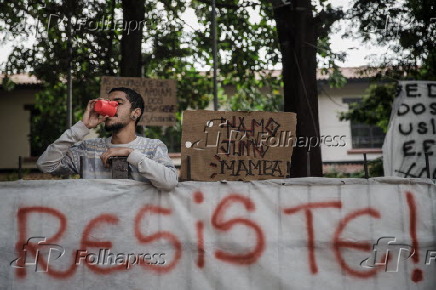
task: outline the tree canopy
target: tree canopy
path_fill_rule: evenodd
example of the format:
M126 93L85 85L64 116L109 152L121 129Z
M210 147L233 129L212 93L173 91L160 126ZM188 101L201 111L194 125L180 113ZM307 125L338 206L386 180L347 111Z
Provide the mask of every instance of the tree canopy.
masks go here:
M136 9L123 6L124 0L72 0L60 1L38 0L20 0L0 4L0 32L7 34L2 43L14 41L14 49L1 70L7 75L24 72L34 75L43 82L43 88L37 95L36 108L40 113L32 120L31 145L35 154L39 154L65 130L66 123L65 118L66 80L69 58L68 50L72 45L73 108L75 121L79 120L86 103L99 95L99 78L104 75L120 75L121 43L127 29L131 29L128 23L123 22L124 9ZM249 2L234 0L217 0L219 91L220 102L234 109L257 110L280 110L284 101L278 89L283 86L281 77L273 76L271 70L279 68L282 60L277 38L277 32L271 1L259 0ZM210 68L212 64L210 2L202 0L183 1L179 0L145 0L142 34L142 77L170 78L178 80L177 91L179 113L188 108L205 108L212 98L212 83L210 71L202 71L198 68ZM326 61L327 67L336 67L337 55L332 54L329 48L328 33L335 14L326 0L317 0L313 14L317 16L318 43L311 43ZM159 137L165 140L177 139L181 124L173 128L147 128L147 134L152 137ZM193 27L183 19L183 15L191 8L198 19L198 27ZM223 86L234 85L236 89L234 97L226 96ZM67 37L69 18L72 26L72 42L68 44ZM35 40L30 48L19 44L33 36ZM5 77L3 88L12 88L13 84ZM265 98L265 90L271 93ZM177 144L172 149L178 151Z
M352 120L377 125L386 131L392 106L392 102L396 94L396 81L408 79L423 80L436 80L436 32L436 6L434 1L414 0L395 1L391 0L354 0L352 9L348 13L348 18L353 22L353 27L345 36L349 37L356 36L361 37L364 42L386 47L391 53L384 54L372 60L368 70L372 70L377 72L374 84L370 88L367 94L360 103L353 105L348 112L341 114L341 119Z

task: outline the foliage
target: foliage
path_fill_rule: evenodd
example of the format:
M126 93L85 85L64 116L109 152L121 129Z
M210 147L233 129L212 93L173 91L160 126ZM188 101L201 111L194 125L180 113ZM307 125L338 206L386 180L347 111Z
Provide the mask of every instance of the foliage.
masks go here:
M66 91L65 84L59 82L52 86L47 86L36 95L36 103L35 108L39 113L34 118L31 123L31 132L38 132L38 134L32 134L32 138L30 138L30 143L32 150L32 154L39 155L48 145L52 143L53 138L57 138L65 131L66 121L66 106L64 105L66 100L65 89ZM41 148L37 152L35 148ZM58 96L64 96L63 98ZM47 128L51 128L48 131ZM45 109L50 108L52 109Z
M344 86L347 80L342 74L339 68L338 62L342 62L345 61L346 53L342 52L334 53L331 49L330 37L329 36L332 31L332 25L337 21L344 18L344 14L342 10L332 8L330 3L325 0L320 0L319 5L315 6L315 13L316 31L318 38L317 50L319 58L319 62L318 66L320 69L321 74L329 76L328 81L331 88L340 88Z
M275 111L282 110L283 100L280 100L278 89L283 86L281 76L273 75L273 70L281 66L282 59L279 47L277 32L272 5L276 1L266 0L261 0L246 2L235 0L217 1L217 9L218 61L219 72L223 85L231 85L236 87L235 94L225 102L225 106L235 110L270 110ZM343 16L342 12L332 9L331 4L324 0L314 0L314 10L316 30L318 37L318 43L308 44L316 47L322 62L323 72L332 75L329 79L332 86L340 87L345 83L345 79L341 76L337 62L344 60L344 53L335 54L331 51L329 39L332 24ZM212 66L213 55L210 48L212 43L210 2L202 0L193 0L192 5L203 27L194 33L193 43L200 61L205 65ZM259 19L250 15L259 14ZM279 9L287 9L290 7L283 7ZM265 94L270 94L266 98Z
M10 76L5 76L2 81L2 88L6 91L10 91L14 89L16 84L8 77Z
M383 54L377 59L372 59L367 71L377 72L376 82L370 88L367 94L360 103L352 105L349 111L341 114L340 119L345 120L351 120L379 126L386 132L392 107L392 102L396 95L396 81L403 79L430 80L436 80L436 39L436 7L432 1L423 1L407 0L403 1L385 0L377 1L355 0L352 8L348 13L348 18L353 22L353 28L344 36L351 37L362 36L362 41L385 47L394 54Z
M73 110L76 121L89 100L98 96L99 90L99 76L113 73L117 66L118 53L108 42L115 31L105 31L101 29L92 32L90 27L84 26L80 23L98 23L111 9L109 4L103 2L77 1L72 0L57 2L44 0L36 1L21 0L12 2L4 3L0 15L5 20L0 22L0 30L7 33L6 41L13 39L25 40L33 36L37 39L30 48L19 45L15 46L3 70L7 75L26 72L36 76L43 84L43 88L36 96L36 104L35 108L40 114L31 119L31 144L33 153L38 155L65 130L66 122L66 80L69 64L68 50L72 45L73 102ZM67 16L72 15L72 44L67 42Z
M382 177L384 176L383 161L382 157L380 157L368 162L369 172L369 176L372 177Z
M280 66L281 59L271 1L265 0L253 1L249 3L235 0L217 1L217 10L218 66L219 72L218 97L221 108L233 110L248 110L279 111L283 109L283 97L279 89L283 87L281 76L274 75L274 69ZM178 79L178 92L179 110L183 111L188 108L205 108L212 97L212 84L211 73L199 73L185 61L173 57L166 60L156 59L156 70L153 63L147 65L147 71L155 71L154 76ZM176 50L186 56L190 53L190 59L195 61L199 65L207 67L213 67L210 2L201 0L193 0L190 4L190 8L194 9L200 25L201 26L186 36L189 41L189 48ZM323 38L325 42L319 51L323 52L322 58L328 61L326 67L336 72L337 79L331 82L340 85L336 61L341 59L341 55L332 54L328 40L331 24L343 15L332 9L330 5L321 0L316 12L319 16L318 21L318 32ZM179 123L175 128L146 128L146 136L168 140L181 140L173 135L181 136L181 127ZM160 50L167 50L165 54L174 55L172 48L176 42L176 38L167 36L173 46L168 47L168 43L162 42L163 47L156 45L154 49L146 58L152 61ZM234 87L235 91L228 95L224 88L230 86ZM188 67L189 70L179 71L181 67ZM259 14L258 20L250 15ZM180 120L181 114L176 116ZM175 144L171 142L166 144Z
M271 83L272 91L273 92L265 94L260 91L256 86L248 87L236 86L237 92L235 95L228 99L227 103L228 102L232 111L238 111L236 110L247 111L277 111L282 110L283 106L283 100L282 96L279 91L279 83L274 79Z
M73 99L74 122L80 119L87 102L99 95L99 83L101 75L115 75L119 74L120 46L123 24L120 28L121 1L111 0L90 1L82 0L51 1L46 0L19 0L3 3L0 12L0 32L7 33L3 43L15 40L17 44L2 70L8 75L24 72L34 75L43 82L43 88L37 96L36 107L40 114L32 120L31 145L34 152L38 155L64 131L66 123L66 82L69 60L68 49L72 49ZM218 42L219 94L221 106L237 110L281 110L283 100L280 94L281 78L270 72L280 66L281 61L271 3L267 0L247 2L235 0L217 0L217 28ZM212 64L212 50L210 2L201 0L184 1L180 0L145 0L142 56L143 76L155 78L169 78L177 80L177 96L179 108L176 119L181 120L181 112L187 108L198 109L206 108L212 98L212 77L210 72L199 72L198 67L210 68ZM317 22L320 42L316 44L327 68L337 68L336 63L342 57L331 53L328 38L331 24L339 17L324 0L317 0L318 5L314 13L318 15ZM174 128L146 128L145 134L150 137L163 139L172 150L179 151L181 126L179 122ZM199 26L188 31L189 25L183 21L182 15L188 8L193 9L199 21ZM230 99L224 91L224 86L236 86L236 95ZM72 43L68 42L67 19L70 15L72 20ZM30 48L22 46L20 42L34 36L36 40ZM13 84L5 77L4 88L13 89ZM343 81L336 73L336 83ZM260 17L252 19L252 15L258 13Z
M221 91L221 104L234 110L265 109L263 102L269 100L259 92L271 91L272 87L270 85L279 81L269 73L261 73L272 69L280 63L280 54L277 39L277 35L272 13L272 8L269 1L255 1L248 3L235 0L217 1L217 20L218 60L219 76L223 86L234 86L236 90L234 96L226 96ZM206 66L212 67L213 56L211 48L212 42L210 1L193 0L191 6L195 11L201 25L200 29L193 32L192 46L199 61ZM258 19L250 16L258 13ZM277 106L269 109L280 110ZM237 106L238 102L243 106ZM247 107L247 103L253 104Z
M391 77L390 73L394 73L394 77L405 77L419 79L436 80L436 48L434 44L436 40L436 23L435 19L436 11L436 7L433 1L426 1L406 0L402 1L388 0L375 1L359 0L355 0L353 7L349 12L348 16L352 21L354 25L354 31L349 31L348 36L353 33L363 38L363 41L377 45L386 47L394 53L381 55L379 60L373 60L373 65L384 69L385 74Z
M386 132L388 128L392 104L394 98L396 94L397 87L396 83L376 83L371 85L367 91L367 94L362 98L361 102L352 103L348 111L340 113L340 120L351 120L372 125L376 125L381 128Z
M380 157L373 160L369 161L368 160L367 166L368 164L368 173L370 178L377 177L383 177L384 175L382 157ZM323 177L336 178L365 178L365 173L363 168L361 171L352 173L347 173L335 170L333 170L329 172L324 173Z
M364 178L365 175L363 171L354 173L347 173L335 171L330 172L324 173L323 177L332 178Z

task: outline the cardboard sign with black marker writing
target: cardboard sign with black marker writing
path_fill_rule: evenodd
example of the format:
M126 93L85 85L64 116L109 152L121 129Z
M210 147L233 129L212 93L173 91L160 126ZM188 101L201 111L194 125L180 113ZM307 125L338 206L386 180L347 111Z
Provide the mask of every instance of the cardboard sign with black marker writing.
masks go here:
M296 114L285 112L236 112L214 111L185 111L183 115L182 134L182 178L200 181L280 179L287 177L295 139L296 122Z
M136 77L113 77L103 76L101 80L100 91L100 97L107 98L107 94L112 88L119 87L125 87L133 89L143 97L145 106L139 125L152 126L172 126L176 124L175 112L177 111L176 88L176 81L174 80L155 79Z

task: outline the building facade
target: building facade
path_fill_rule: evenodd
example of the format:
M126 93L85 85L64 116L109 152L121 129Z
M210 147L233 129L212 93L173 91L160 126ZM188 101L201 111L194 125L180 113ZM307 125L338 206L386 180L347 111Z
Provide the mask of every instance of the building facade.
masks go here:
M318 99L320 134L325 139L320 143L325 172L338 171L350 173L362 170L363 159L363 153L367 153L367 159L372 160L381 156L381 151L384 135L380 128L364 124L339 120L339 113L348 110L350 104L361 99L370 85L370 76L362 76L358 74L359 68L342 68L342 73L348 80L346 85L341 88L330 88L327 81L328 76L318 74ZM5 135L0 145L0 171L15 170L18 166L18 157L23 155L25 162L23 167L33 168L35 158L31 158L31 151L29 139L31 114L34 107L36 93L41 89L41 85L36 78L25 75L18 75L10 77L17 85L14 90L8 91L0 86L0 126ZM234 92L234 88L224 88L228 95ZM179 154L172 154L176 162L180 162ZM2 77L0 75L0 84Z

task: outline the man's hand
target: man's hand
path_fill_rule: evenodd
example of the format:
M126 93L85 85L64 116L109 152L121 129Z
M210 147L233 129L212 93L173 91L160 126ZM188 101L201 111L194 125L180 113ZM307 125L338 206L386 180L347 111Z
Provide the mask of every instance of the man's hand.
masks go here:
M101 159L103 163L106 168L109 168L109 157L116 156L129 156L130 154L134 149L125 147L115 147L109 149L100 156Z
M82 121L86 127L90 129L95 127L101 123L106 120L107 116L104 116L100 115L94 111L95 102L100 99L103 99L101 98L97 98L99 99L90 100L83 115Z

